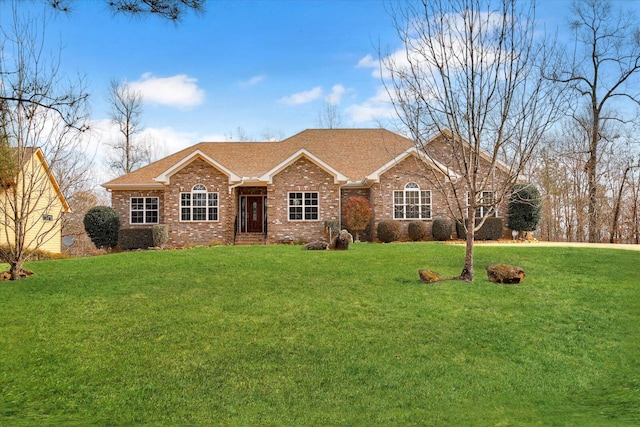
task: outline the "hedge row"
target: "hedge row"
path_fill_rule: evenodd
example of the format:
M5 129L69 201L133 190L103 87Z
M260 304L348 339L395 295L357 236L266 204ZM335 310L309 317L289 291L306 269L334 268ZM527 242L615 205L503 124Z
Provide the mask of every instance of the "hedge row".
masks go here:
M503 233L503 222L501 218L487 218L485 222L481 228L475 233L475 240L498 240L502 237ZM466 233L465 235L464 227L462 223L458 221L456 224L456 231L458 238L465 239ZM479 222L479 219L476 219L476 226Z

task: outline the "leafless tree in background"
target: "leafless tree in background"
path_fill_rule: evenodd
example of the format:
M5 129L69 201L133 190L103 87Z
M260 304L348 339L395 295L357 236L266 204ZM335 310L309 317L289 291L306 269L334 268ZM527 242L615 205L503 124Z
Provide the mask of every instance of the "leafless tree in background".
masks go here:
M339 109L337 105L326 100L318 114L317 120L317 124L318 128L325 129L332 129L339 128L343 126L343 121Z
M107 143L113 150L107 158L109 166L117 175L125 174L150 163L150 152L149 147L145 140L137 139L138 134L143 130L141 122L143 111L143 97L140 91L133 90L126 81L120 82L116 80L111 80L107 99L111 108L109 114L112 123L118 127L120 138Z
M459 278L466 281L473 281L473 252L475 233L507 198L510 191L543 136L554 123L560 110L560 89L543 77L555 61L551 47L536 39L535 10L531 3L506 0L497 2L477 0L434 0L407 4L397 4L393 12L396 27L405 49L383 58L382 72L397 115L415 142L418 149L429 159L438 159L441 163L433 162L432 185L442 193L454 195L448 207L451 217L459 219L465 218L466 250L464 266ZM430 142L433 135L442 135L437 144ZM474 221L474 212L480 212L479 218Z
M577 0L572 4L570 25L574 32L574 48L568 50L570 56L559 73L551 75L552 79L561 84L566 84L580 101L569 113L582 128L586 135L588 157L584 166L588 181L588 242L596 242L600 240L600 230L602 225L598 219L600 211L599 198L599 155L606 136L603 130L607 121L616 121L625 122L630 119L612 109L616 102L626 102L636 106L640 100L640 92L637 88L640 66L640 32L635 15L630 11L614 13L610 0ZM585 108L589 111L587 118L582 113Z
M89 167L88 162L77 160L87 158L78 154L83 151L80 136L86 128L86 106L87 96L81 79L71 80L59 72L60 57L48 59L43 52L46 21L22 15L14 8L13 19L0 22L0 32L2 39L0 47L0 74L2 83L0 87L0 125L3 144L7 149L2 151L11 158L3 160L13 165L9 180L3 183L0 201L0 227L5 241L11 243L0 252L5 262L9 263L12 279L18 279L23 263L30 258L31 251L43 247L53 236L53 232L62 222L58 195L50 191L50 176L59 172L59 179L68 189L81 182L83 173ZM30 161L38 147L44 154L48 167L33 167ZM73 163L75 174L69 168Z

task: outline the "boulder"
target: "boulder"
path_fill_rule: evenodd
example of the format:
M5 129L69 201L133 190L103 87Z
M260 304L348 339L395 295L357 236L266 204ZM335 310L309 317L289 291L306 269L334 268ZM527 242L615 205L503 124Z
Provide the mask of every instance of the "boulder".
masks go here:
M494 283L507 284L517 284L522 282L525 277L525 273L523 269L519 267L505 264L494 264L486 267L487 275L489 280Z
M348 250L349 244L353 242L353 237L348 231L343 229L336 237L334 237L328 249L335 250Z
M314 241L303 246L307 250L325 250L327 249L329 245L327 242L321 241Z
M433 271L429 270L418 270L419 276L422 282L430 284L444 280L446 280L439 275L439 274Z

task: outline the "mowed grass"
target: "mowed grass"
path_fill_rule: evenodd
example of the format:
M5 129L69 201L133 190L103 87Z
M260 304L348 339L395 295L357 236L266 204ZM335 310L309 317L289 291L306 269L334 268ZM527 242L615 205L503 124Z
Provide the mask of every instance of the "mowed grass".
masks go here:
M429 286L418 281L417 269L431 268L446 276L460 273L464 247L432 243L409 244L358 244L345 252L303 251L299 246L219 247L175 251L126 253L90 258L29 263L36 275L20 282L0 282L0 425L198 425L217 424L240 425L640 425L640 252L597 249L477 246L475 284L451 281ZM484 266L498 262L518 264L528 275L522 285L500 286L487 282Z

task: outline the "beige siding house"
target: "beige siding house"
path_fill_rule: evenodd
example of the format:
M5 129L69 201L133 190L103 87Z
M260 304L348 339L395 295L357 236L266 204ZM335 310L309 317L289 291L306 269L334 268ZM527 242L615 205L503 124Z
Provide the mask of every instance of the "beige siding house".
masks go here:
M20 166L16 178L10 182L4 182L0 189L0 245L15 245L16 229L20 226L24 232L24 245L30 249L40 249L54 253L61 253L61 218L64 213L70 212L70 208L40 148L29 148L22 151ZM25 220L19 225L18 217Z
M374 240L377 223L388 218L401 221L405 225L412 221L423 221L430 227L433 218L448 216L445 196L430 185L425 169L431 167L416 149L413 141L384 129L317 129L304 131L280 142L214 142L197 144L102 185L111 193L113 207L119 212L122 227L150 227L156 224L167 224L171 245L226 243L274 243L290 240L310 241L327 238L327 224L338 221L343 228L342 206L351 195L362 195L370 201L373 212L372 222L361 238Z

